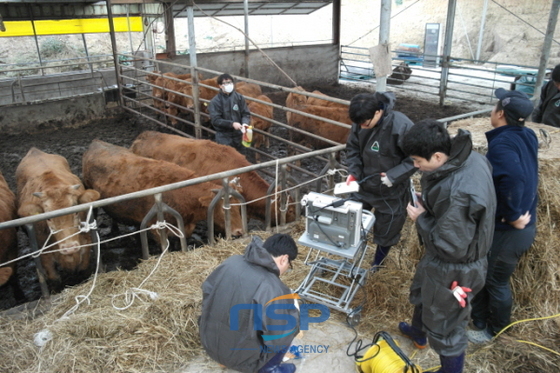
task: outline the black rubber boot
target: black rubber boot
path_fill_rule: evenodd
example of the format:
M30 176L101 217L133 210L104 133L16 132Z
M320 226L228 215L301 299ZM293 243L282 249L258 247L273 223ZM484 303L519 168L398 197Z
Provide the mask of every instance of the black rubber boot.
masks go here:
M441 368L433 373L462 373L463 371L465 354L464 351L461 355L452 357L440 355Z
M421 349L425 348L428 345L426 333L422 329L422 308L419 306L415 306L413 316L411 324L404 322L400 322L398 326L399 330L403 335L412 340L416 348Z
M376 272L380 267L383 263L389 252L391 248L391 246L386 247L378 245L377 246L373 262L371 264L371 271Z

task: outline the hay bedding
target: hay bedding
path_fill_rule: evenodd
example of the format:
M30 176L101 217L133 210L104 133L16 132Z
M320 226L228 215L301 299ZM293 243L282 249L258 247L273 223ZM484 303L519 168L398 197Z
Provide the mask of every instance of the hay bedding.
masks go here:
M205 356L198 337L197 319L200 311L202 282L215 267L230 255L243 253L248 239L219 242L213 247L204 247L187 253L175 252L165 254L156 270L142 287L158 293L155 301L142 294L130 308L120 311L112 307L112 299L118 307L123 307L125 290L139 286L155 267L159 257L153 257L141 263L136 270L105 273L97 276L97 284L90 297L91 304L84 303L67 319L59 320L61 316L75 305L75 296L89 293L91 282L67 289L54 301L52 309L41 318L21 320L0 318L0 372L140 372L179 372L196 356ZM560 165L558 161L560 135L557 129L545 126L552 138L551 147L540 152L539 217L537 238L532 248L522 259L512 279L514 298L513 321L539 317L548 319L518 323L488 346L469 346L465 372L517 373L559 372L560 360L557 354L535 346L518 342L522 339L557 352L560 341L560 322L557 316L560 309L560 274L560 242L557 225L560 218ZM409 341L399 336L397 325L399 321L410 320L412 308L408 301L408 289L418 260L422 254L413 225L407 220L401 241L388 257L385 269L370 276L363 292L359 291L355 299L356 304L363 303L362 320L356 328L360 338L367 344L377 331L385 330L392 335L414 362L426 369L439 364L437 355L430 349L420 351L412 348ZM459 127L472 130L475 148L484 153L486 145L484 134L490 127L488 119L470 119L450 124L451 133ZM294 270L284 277L284 281L295 290L310 270L302 263L308 250L300 246L300 257L294 263ZM40 348L33 344L34 334L45 329L52 331L53 339ZM290 233L296 240L306 228L302 219L290 227ZM333 311L330 318L342 323L347 315ZM365 260L371 261L374 249L369 248ZM206 357L209 366L218 370L217 365ZM270 233L256 232L265 239ZM540 125L529 124L534 129Z

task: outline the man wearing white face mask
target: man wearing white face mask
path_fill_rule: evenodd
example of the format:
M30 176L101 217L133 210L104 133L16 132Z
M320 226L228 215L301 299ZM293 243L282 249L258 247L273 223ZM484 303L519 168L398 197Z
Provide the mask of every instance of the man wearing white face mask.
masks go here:
M234 82L232 77L228 74L223 74L216 78L221 91L210 101L209 110L212 125L216 131L215 139L217 143L232 146L242 153L242 147L241 143L242 137L242 129L250 124L250 112L247 106L245 98L234 90Z

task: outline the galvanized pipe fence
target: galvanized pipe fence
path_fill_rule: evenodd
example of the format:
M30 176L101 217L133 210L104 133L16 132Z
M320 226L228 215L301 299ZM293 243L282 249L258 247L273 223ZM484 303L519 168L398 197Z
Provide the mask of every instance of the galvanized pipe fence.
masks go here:
M495 89L500 88L521 90L531 96L535 87L538 71L538 67L487 61L450 57L448 61L444 61L441 55L432 55L416 52L393 50L394 56L391 61L394 68L406 62L412 70L410 77L404 81L397 78L397 84L391 85L391 89L412 91L422 95L427 99L431 97L436 98L445 103L451 100L480 104L493 104L496 100L494 94ZM372 85L376 83L375 73L369 55L369 50L365 48L349 46L342 46L340 56L340 67L339 80L366 82ZM430 62L424 62L427 56ZM444 83L444 71L446 78Z

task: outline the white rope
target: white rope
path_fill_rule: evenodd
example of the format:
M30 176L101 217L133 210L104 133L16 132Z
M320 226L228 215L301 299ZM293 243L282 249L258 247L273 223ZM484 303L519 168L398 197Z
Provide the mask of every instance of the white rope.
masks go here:
M98 232L96 232L97 238L97 262L92 284L87 295L79 295L75 297L76 304L69 309L59 318L52 323L51 326L56 322L68 319L75 311L79 309L80 305L85 302L90 306L90 296L93 292L95 288L98 274L100 269L101 257L100 251L101 243L105 243L110 241L142 232L147 230L168 228L172 233L178 237L183 238L184 236L179 228L164 221L160 222L158 221L151 226L133 233L119 236L109 240L100 241ZM120 311L129 308L133 303L136 298L143 300L138 296L142 294L146 295L152 300L158 299L158 293L141 288L144 283L149 279L158 267L164 254L169 250L169 240L167 240L167 245L160 256L156 264L148 276L141 282L139 286L128 290L124 294L127 305L124 307L118 307L114 305L114 299L116 295L112 295L112 303L114 308ZM34 344L39 347L42 347L54 337L48 327L38 332L34 335ZM97 225L95 221L90 224L81 222L80 232L89 232L90 229L96 229ZM93 244L82 245L82 247L95 245ZM88 214L88 222L90 218L90 214Z
M135 298L143 302L144 302L140 295L146 295L152 300L156 300L158 297L158 293L141 288L144 283L149 279L158 267L164 255L168 250L169 246L169 239L165 242L167 243L166 247L161 254L156 264L152 270L146 278L142 281L138 287L130 288L122 294L118 295L112 295L112 299L111 301L113 308L120 311L125 310L132 306L134 304ZM120 307L115 305L115 298L119 297L124 296L124 306Z
M87 304L90 305L90 298L89 298L93 291L96 285L97 277L99 272L100 266L100 249L99 236L98 232L95 232L97 237L97 254L96 269L93 278L92 284L89 291L86 295L79 295L75 297L76 304L61 316L59 320L65 319L75 312L84 301L87 301Z

